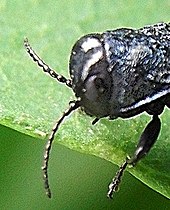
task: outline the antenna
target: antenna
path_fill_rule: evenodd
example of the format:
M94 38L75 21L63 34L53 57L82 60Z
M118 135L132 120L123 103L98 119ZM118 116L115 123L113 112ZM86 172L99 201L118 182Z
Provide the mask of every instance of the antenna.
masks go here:
M29 43L27 38L25 38L24 41L24 45L29 55L33 60L34 61L38 64L38 66L42 68L44 72L48 73L49 75L60 82L65 84L70 88L72 88L72 82L71 80L66 78L63 76L58 74L45 63L36 53L32 48Z
M55 133L56 133L61 123L63 122L64 118L68 116L75 110L79 107L80 107L80 101L75 101L70 104L70 108L64 112L60 119L57 121L53 128L46 145L45 149L43 165L42 167L43 173L44 184L47 196L50 198L51 198L51 192L49 184L48 175L48 165L50 152L53 140L54 140Z

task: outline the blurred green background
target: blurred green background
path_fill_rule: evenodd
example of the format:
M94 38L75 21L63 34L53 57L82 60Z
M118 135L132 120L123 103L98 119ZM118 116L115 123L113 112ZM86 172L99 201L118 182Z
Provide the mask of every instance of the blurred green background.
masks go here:
M169 209L170 205L169 200L161 195L155 192L130 175L126 171L120 191L114 195L114 200L109 200L106 196L109 177L112 177L118 168L112 164L102 159L92 156L79 153L68 149L56 143L53 147L53 152L50 164L50 180L53 196L51 200L47 198L44 192L42 180L42 176L40 168L42 159L42 152L44 148L44 142L34 138L30 137L0 125L1 140L0 138L1 148L1 158L0 165L1 169L0 180L0 197L1 209L6 210L19 210L17 209L30 210L38 209L45 210L50 210L54 209L61 210L74 210L81 209L85 210L94 209L100 210L107 209L113 209L150 210L155 209L164 210Z
M119 27L142 27L146 25L163 21L168 22L170 19L169 11L170 5L170 1L156 1L107 0L103 1L91 0L84 1L78 0L49 1L28 0L24 2L20 0L15 1L10 1L1 0L0 5L0 34L1 62L0 66L1 76L0 85L1 89L0 96L0 121L3 125L0 128L0 154L1 158L0 165L1 170L0 179L0 209L6 210L19 209L57 209L61 210L78 209L124 209L170 209L170 201L146 186L126 172L121 186L121 190L115 195L113 200L108 200L106 196L108 183L115 173L118 168L106 160L89 155L79 153L60 145L55 141L50 162L50 180L53 196L51 200L47 199L44 192L41 172L42 156L46 138L39 131L43 130L46 134L51 128L56 119L67 106L69 100L74 98L67 89L61 85L54 86L53 81L37 70L36 66L29 60L25 54L23 47L23 39L26 35L34 45L34 47L48 62L53 67L57 66L61 68L60 72L67 76L68 57L72 46L77 39L84 34L95 32L101 32L107 29L113 29ZM64 141L68 138L70 131L64 130L67 126L63 126L58 137ZM81 130L76 133L80 132L90 138L91 130ZM85 118L85 124L90 125L89 118L81 114L79 118ZM74 131L75 121L69 120L67 123ZM66 98L59 102L57 98L63 98L63 93ZM55 91L60 91L56 98L54 96ZM31 125L36 132L33 134L30 125ZM46 110L46 103L48 103L48 110ZM56 110L55 114L49 110ZM35 136L31 137L22 133ZM81 151L81 142L79 151ZM34 105L36 102L38 106ZM44 86L45 83L48 87Z

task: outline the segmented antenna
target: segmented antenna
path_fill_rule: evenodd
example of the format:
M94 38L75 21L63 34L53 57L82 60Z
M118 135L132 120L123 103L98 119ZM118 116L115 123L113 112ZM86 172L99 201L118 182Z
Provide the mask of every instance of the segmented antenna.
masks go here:
M59 82L64 83L69 87L72 88L72 82L71 80L66 78L63 76L58 74L45 63L36 53L32 48L29 43L27 38L25 38L24 41L24 45L28 53L33 60L34 61L38 64L38 66L42 68L44 72L48 73L49 75L55 79L57 79Z
M118 191L119 186L121 182L121 179L123 175L123 173L125 170L128 164L127 160L128 161L127 159L120 167L117 173L116 174L116 175L112 181L109 186L109 190L107 194L108 199L109 198L112 198L113 197L113 193L117 191Z
M42 168L43 172L44 185L46 192L47 195L50 199L51 197L51 192L49 184L48 175L48 165L50 152L53 140L54 140L55 133L56 133L58 129L60 124L61 124L65 117L67 117L69 115L80 106L80 101L76 101L71 104L70 103L70 108L64 112L62 116L57 122L54 126L48 140L45 148L44 159Z

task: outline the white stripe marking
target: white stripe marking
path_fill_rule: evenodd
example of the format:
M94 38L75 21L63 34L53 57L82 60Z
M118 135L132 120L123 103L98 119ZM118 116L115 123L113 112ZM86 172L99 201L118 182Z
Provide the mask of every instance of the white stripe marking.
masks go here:
M169 89L161 91L157 93L151 97L147 97L144 99L140 101L135 104L134 104L131 106L123 108L120 109L120 112L126 112L137 108L141 106L149 103L161 97L166 95L166 94L170 93L170 87Z
M98 39L89 37L89 39L88 37L86 41L82 43L81 47L84 51L85 52L86 52L91 49L93 48L100 47L101 47L101 44Z
M85 80L88 75L89 71L89 68L96 63L102 58L103 54L103 53L102 49L101 49L96 52L97 53L92 54L91 58L88 60L87 60L86 64L85 64L82 72L82 76L81 77L83 81Z

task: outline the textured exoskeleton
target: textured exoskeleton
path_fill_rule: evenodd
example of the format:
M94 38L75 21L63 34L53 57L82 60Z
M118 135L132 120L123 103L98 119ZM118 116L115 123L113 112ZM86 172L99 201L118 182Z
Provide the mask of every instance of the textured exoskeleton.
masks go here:
M40 59L30 46L27 39L25 42L25 46L29 54L38 65L45 71L60 82L65 83L68 87L72 88L75 93L77 100L71 103L70 107L61 117L54 127L47 143L44 158L44 163L43 167L45 184L47 195L51 198L51 192L49 187L47 170L50 150L53 139L56 132L63 119L67 116L74 110L80 107L88 114L97 118L93 121L94 125L100 118L107 117L111 120L115 119L119 117L124 118L132 117L145 111L149 114L153 116L151 122L146 126L140 138L139 142L133 155L125 160L109 187L108 197L112 197L113 192L116 191L121 180L123 172L128 164L134 165L144 156L148 153L159 135L161 124L159 116L163 111L165 106L170 107L170 23L160 23L151 26L147 26L138 30L125 28L118 29L101 33L96 33L85 35L78 40L73 47L70 58L69 67L71 79L67 79L63 76L59 75Z

